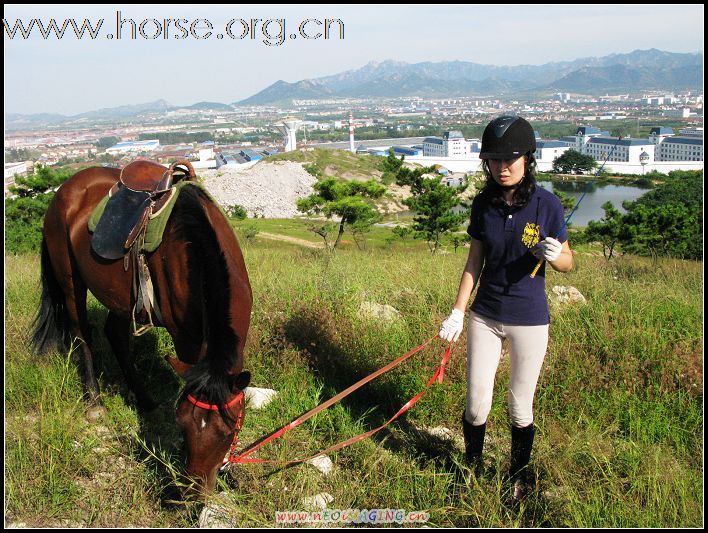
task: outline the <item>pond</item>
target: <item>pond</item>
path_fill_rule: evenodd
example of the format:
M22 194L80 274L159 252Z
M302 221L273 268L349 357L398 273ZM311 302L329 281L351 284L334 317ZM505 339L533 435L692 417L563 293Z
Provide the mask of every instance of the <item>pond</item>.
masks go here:
M601 205L610 200L621 213L627 213L622 207L622 203L627 200L632 201L636 200L651 189L628 185L617 185L605 183L593 183L578 208L573 215L570 221L571 227L586 227L589 220L599 220L605 215ZM588 186L588 181L572 181L556 182L545 181L537 183L544 189L553 192L554 188L573 198L576 203ZM386 218L387 222L381 225L393 227L397 225L399 221L408 223L415 213L409 211L404 211ZM452 210L457 213L468 211L461 207L457 207ZM566 212L566 219L570 212Z
M616 185L604 183L593 183L570 220L570 224L574 227L586 227L589 220L600 220L604 215L604 211L601 206L609 200L621 213L627 212L621 207L624 201L634 201L643 195L651 189L625 185ZM576 203L588 186L588 182L582 181L554 182L543 181L538 184L548 191L558 190L574 198Z

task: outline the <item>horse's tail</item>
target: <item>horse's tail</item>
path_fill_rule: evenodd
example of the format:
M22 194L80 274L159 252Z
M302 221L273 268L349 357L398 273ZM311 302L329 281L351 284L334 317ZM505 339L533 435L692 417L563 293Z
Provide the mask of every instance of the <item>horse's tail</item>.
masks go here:
M67 313L65 296L55 274L50 260L49 253L45 239L43 237L41 248L41 277L42 291L40 305L32 325L32 336L30 341L33 351L39 355L55 349L64 352L68 349L70 342L69 318Z

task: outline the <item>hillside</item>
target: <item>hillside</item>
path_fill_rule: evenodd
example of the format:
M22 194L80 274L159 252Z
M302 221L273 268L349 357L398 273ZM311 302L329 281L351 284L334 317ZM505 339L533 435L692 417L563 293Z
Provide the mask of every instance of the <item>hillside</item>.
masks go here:
M242 464L220 476L218 493L209 503L228 527L274 527L276 510L302 509L305 498L328 493L330 509L365 508L425 510L430 527L538 527L607 528L700 527L703 522L702 263L626 256L607 263L596 248L577 253L577 268L567 275L549 272L548 285L573 286L587 298L587 305L554 310L549 349L539 382L535 404L537 432L531 463L540 487L520 509L509 507L504 475L509 465L509 434L506 396L510 370L507 357L500 363L485 447L486 475L471 487L464 486L462 434L459 419L465 403L465 332L454 346L443 384L435 384L406 416L382 433L330 455L333 469L327 476L308 463L293 466ZM5 445L6 527L198 527L201 506L182 502L174 488L184 486L182 440L174 419L174 407L182 382L162 358L174 353L172 339L159 327L134 340L134 363L161 405L152 413L140 413L133 405L102 331L106 310L90 296L88 312L106 415L97 421L88 418L78 370L71 357L53 353L39 359L28 351L26 338L40 293L38 254L6 257L6 352ZM463 251L433 257L428 251L395 246L387 250L342 250L333 254L258 237L243 247L255 301L244 364L252 374L251 386L275 389L279 396L263 410L248 407L239 449L263 437L434 335L449 311L466 257ZM381 424L424 387L444 347L439 343L257 452L257 458L279 460L300 459ZM400 315L391 322L360 315L365 302L391 305Z

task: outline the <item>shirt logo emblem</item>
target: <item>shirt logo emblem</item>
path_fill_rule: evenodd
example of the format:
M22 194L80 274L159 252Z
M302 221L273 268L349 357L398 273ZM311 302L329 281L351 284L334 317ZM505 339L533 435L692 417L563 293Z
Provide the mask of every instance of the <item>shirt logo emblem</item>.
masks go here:
M534 247L539 242L540 238L540 228L538 224L528 222L526 225L523 232L522 239L523 244L527 247L530 248Z

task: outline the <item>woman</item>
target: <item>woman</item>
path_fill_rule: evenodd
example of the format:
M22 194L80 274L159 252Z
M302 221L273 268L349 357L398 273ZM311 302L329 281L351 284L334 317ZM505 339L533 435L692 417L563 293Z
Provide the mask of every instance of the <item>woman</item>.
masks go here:
M495 374L499 363L503 338L508 339L511 368L508 402L512 438L510 476L515 500L523 498L528 490L530 480L524 469L530 457L534 436L532 404L536 386L547 347L549 322L549 312L545 289L545 262L559 272L569 272L573 263L564 225L562 204L556 196L535 185L536 164L533 154L537 146L532 126L520 116L502 116L490 122L483 133L481 154L486 185L473 201L470 224L467 230L471 237L469 256L463 272L455 304L450 315L443 323L439 334L442 339L455 342L463 330L464 313L475 285L480 284L471 309L467 341L467 398L463 421L466 455L470 467L477 476L481 474L483 444L487 418L491 408ZM535 276L530 276L540 259L544 263Z

